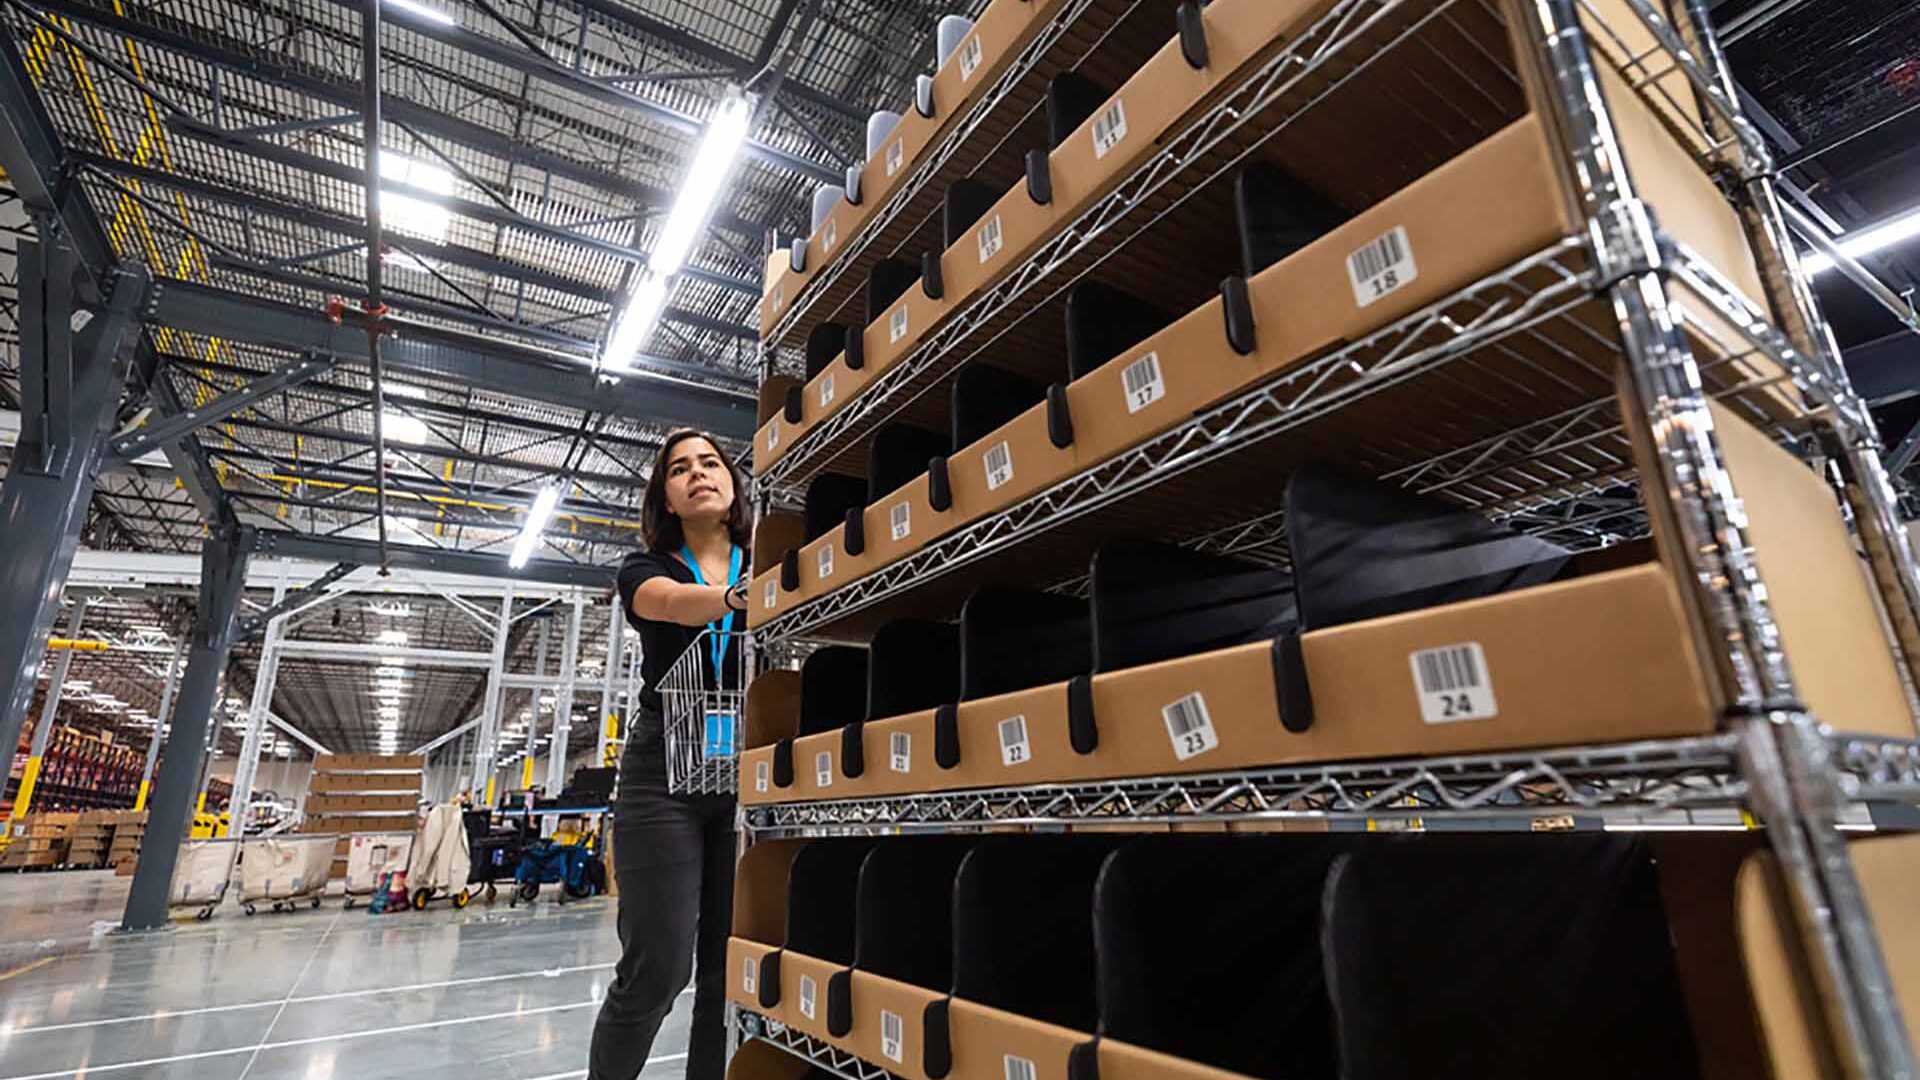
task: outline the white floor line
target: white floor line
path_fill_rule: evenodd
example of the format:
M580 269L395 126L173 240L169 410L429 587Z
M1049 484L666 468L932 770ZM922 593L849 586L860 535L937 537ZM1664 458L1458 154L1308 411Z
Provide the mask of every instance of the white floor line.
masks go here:
M577 972L610 969L616 965L609 963L541 969L424 983L297 996L287 999L267 999L250 1002L175 1010L161 1010L145 1014L17 1028L10 1034L15 1037L34 1033L55 1031L264 1008L282 1004L300 1004L404 992L455 987L466 987L488 983L539 976L554 977Z
M585 1008L600 1005L598 998L587 1001L535 1008L506 1011L483 1015L422 1022L412 1024L262 1043L258 1045L189 1053L166 1057L107 1064L89 1064L70 1069L5 1077L0 1080L58 1080L65 1077L93 1076L127 1069L144 1068L186 1061L206 1059L252 1052L256 1057L263 1051L394 1034L465 1024L526 1017Z
M335 926L346 911L343 905L330 922L311 952L302 968L290 985L289 990L264 1031L260 1043L255 1046L238 1079L245 1080L261 1050L285 1011L286 1007L324 947Z

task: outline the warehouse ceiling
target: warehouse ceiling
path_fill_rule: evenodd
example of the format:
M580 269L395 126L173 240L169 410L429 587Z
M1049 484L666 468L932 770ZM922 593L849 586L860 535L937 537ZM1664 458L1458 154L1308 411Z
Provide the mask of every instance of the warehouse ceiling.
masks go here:
M387 374L387 528L393 543L504 555L538 489L560 481L565 493L538 557L610 567L637 544L638 502L659 437L697 415L728 417L726 436L745 437L751 426L759 281L769 240L803 230L813 188L863 152L867 113L909 101L913 75L933 69L932 27L943 13L975 14L985 0L394 0L382 6L383 152L386 298L404 339L480 335L556 365L591 370L609 321L661 226L705 119L733 86L758 96L749 144L644 353L600 408L578 408L580 395L493 392L415 368ZM0 0L0 18L62 140L69 176L85 193L120 258L142 262L179 297L195 286L315 314L365 298L361 8L357 2L278 0L237 6L224 0ZM238 521L266 528L367 539L376 534L372 386L364 364L345 362L197 432L197 442ZM190 485L156 453L101 475L84 541L95 549L198 552L205 528ZM157 325L150 336L163 380L188 409L306 357L293 349ZM335 665L293 660L281 666L274 711L337 750L371 749L371 701ZM32 230L12 189L0 187L0 409L18 408L18 331L13 244ZM478 697L478 673L446 671L423 677L402 731L425 739L466 719ZM74 672L156 705L161 657L132 651L114 659L83 653ZM86 624L106 635L177 614L177 597L154 594L96 607ZM477 628L442 600L417 602L417 640L458 639ZM258 640L235 648L227 695L244 700L257 662ZM604 648L604 620L590 619L582 656ZM533 637L522 634L520 659L531 669ZM0 413L0 443L19 425Z

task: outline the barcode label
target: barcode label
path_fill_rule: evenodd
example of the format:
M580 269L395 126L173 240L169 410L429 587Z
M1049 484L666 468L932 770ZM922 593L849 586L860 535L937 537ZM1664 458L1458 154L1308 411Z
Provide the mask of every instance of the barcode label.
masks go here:
M883 1055L895 1062L903 1062L904 1053L903 1046L904 1024L901 1016L883 1008L880 1013L881 1029L881 1046Z
M758 963L756 958L746 956L743 960L742 971L742 990L749 995L756 993L758 973Z
M1003 229L1001 217L996 213L977 233L977 242L979 262L984 265L999 252L1003 242Z
M764 607L771 608L775 607L777 603L777 578L768 580L764 589Z
M773 289L772 300L772 307L774 312L777 313L783 309L784 303L784 282Z
M1163 719L1169 733L1175 755L1179 760L1184 761L1218 747L1219 741L1202 694L1194 692L1163 707Z
M1004 440L988 448L984 457L987 488L991 491L999 489L1013 478L1013 469L1009 444Z
M1008 1054L1003 1055L1005 1080L1036 1080L1036 1069L1034 1063L1030 1060Z
M904 158L903 140L897 140L888 146L885 152L885 171L888 178L892 178L903 164Z
M1444 723L1497 717L1497 703L1481 645L1477 641L1410 652L1410 663L1424 721L1428 723Z
M908 309L903 305L892 312L889 318L889 327L890 343L896 343L906 336L908 329Z
M896 542L903 540L910 534L910 502L903 501L892 506L889 511L890 531L891 539Z
M837 219L830 218L824 228L822 236L822 254L831 253L838 240Z
M780 442L780 434L779 421L775 419L769 423L766 445L769 452L776 450Z
M801 975L799 979L799 1005L801 1013L809 1020L816 1019L817 982L810 976Z
M958 64L963 81L969 80L978 68L983 56L983 47L979 35L969 37L960 50L958 56Z
M833 759L830 751L821 751L815 755L814 761L817 787L826 788L832 786L833 774Z
M830 544L820 548L817 557L817 563L818 577L823 580L831 577L834 571L834 547Z
M835 376L831 371L823 374L818 390L818 401L820 408L825 409L833 402L836 392L836 383Z
M1029 761L1031 756L1027 725L1024 715L1007 718L999 722L998 729L1003 765L1010 766Z
M1357 305L1363 308L1417 279L1417 270L1405 228L1397 226L1349 255L1346 264Z
M1130 414L1135 413L1164 397L1165 388L1163 377L1156 352L1149 352L1126 366L1122 372L1123 383L1127 407Z
M768 762L761 761L756 764L755 775L755 788L757 793L764 793L768 791L770 786L770 767Z
M890 765L893 772L906 773L911 772L911 737L909 733L897 732L891 734L889 739L890 753Z
M1127 123L1123 102L1117 99L1095 118L1092 133L1093 148L1097 159L1103 159L1127 134Z

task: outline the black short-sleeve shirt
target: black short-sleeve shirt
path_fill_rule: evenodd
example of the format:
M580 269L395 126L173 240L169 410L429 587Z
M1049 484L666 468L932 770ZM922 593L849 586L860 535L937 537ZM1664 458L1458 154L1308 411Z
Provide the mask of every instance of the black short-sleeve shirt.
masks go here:
M632 601L638 587L651 578L664 576L680 584L696 584L693 572L678 555L640 551L629 555L622 563L617 577L619 595L630 626L639 634L642 648L642 674L644 685L639 694L640 715L629 738L642 745L658 746L661 740L662 704L659 689L669 670L693 644L705 627L692 627L641 618L633 612ZM737 689L741 681L741 642L737 634L744 629L745 613L735 613L729 628L737 633L728 643L722 674L726 688ZM702 642L702 669L709 687L714 685L708 643Z

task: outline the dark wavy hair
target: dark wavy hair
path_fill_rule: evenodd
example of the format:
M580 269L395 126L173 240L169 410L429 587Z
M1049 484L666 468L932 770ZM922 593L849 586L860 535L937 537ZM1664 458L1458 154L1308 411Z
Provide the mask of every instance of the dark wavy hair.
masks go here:
M734 495L727 522L733 544L744 548L749 546L751 529L746 503L742 496L743 480L722 443L710 433L686 427L670 433L658 449L652 468L641 511L641 532L647 549L655 553L675 553L686 543L680 518L669 511L667 500L667 468L672 452L680 443L696 438L708 441L732 477Z

